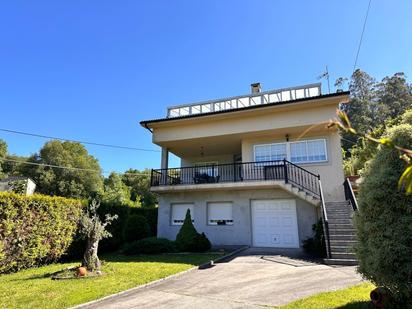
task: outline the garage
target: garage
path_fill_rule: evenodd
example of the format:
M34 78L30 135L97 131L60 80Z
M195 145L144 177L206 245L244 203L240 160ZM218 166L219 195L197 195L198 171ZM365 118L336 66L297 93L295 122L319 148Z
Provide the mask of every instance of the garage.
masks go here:
M297 219L296 204L295 200L287 199L277 200L276 198L271 200L253 200L251 204L252 212L252 228L253 246L258 247L298 248L299 248L299 243Z

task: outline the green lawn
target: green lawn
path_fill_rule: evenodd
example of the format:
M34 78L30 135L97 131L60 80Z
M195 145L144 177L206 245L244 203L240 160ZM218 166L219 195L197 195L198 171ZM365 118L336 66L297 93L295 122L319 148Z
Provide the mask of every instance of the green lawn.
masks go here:
M51 280L48 275L69 266L76 265L76 263L68 263L54 264L34 269L24 270L14 274L0 275L0 308L65 308L92 300L121 291L189 269L195 265L199 265L217 257L216 255L200 254L191 254L189 255L165 255L143 256L101 256L105 262L102 268L105 275L97 278L89 278L76 280Z
M369 283L364 283L349 288L332 292L328 292L322 293L290 303L287 306L277 307L283 309L297 309L301 308L308 309L327 309L331 308L350 309L367 309L370 301L369 293L375 287Z

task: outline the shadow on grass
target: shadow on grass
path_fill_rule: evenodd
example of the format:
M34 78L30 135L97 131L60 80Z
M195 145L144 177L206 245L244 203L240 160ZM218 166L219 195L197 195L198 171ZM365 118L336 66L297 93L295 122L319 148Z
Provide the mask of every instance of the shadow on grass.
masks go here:
M358 302L353 302L346 304L342 306L337 307L336 309L365 309L372 308L371 306L371 302L369 301L356 301Z
M133 263L138 262L143 262L166 263L180 263L185 264L200 265L211 260L221 256L219 254L207 253L189 253L187 254L169 254L147 255L134 255L112 254L107 254L100 257L103 263L105 262L114 263L118 262L125 263L129 262Z

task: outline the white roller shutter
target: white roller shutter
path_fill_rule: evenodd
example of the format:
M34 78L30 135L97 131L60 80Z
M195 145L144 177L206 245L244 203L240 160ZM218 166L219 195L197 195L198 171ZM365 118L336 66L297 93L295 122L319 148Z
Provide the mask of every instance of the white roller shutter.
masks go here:
M233 225L233 216L232 203L230 202L211 202L213 203L208 203L208 224L211 225Z
M192 222L195 220L193 220L194 216L193 213L194 209L194 205L192 204L188 204L184 203L186 204L172 204L171 209L171 224L174 225L182 225L184 221L186 215L187 209L189 209L191 214Z

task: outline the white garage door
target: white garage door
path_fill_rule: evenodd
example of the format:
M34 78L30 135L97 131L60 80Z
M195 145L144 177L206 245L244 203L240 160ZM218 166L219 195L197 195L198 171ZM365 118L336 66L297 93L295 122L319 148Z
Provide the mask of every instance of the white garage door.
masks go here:
M268 247L291 248L299 248L298 228L297 223L297 217L295 200L254 200L252 203L252 216L253 238L253 245L256 247Z

